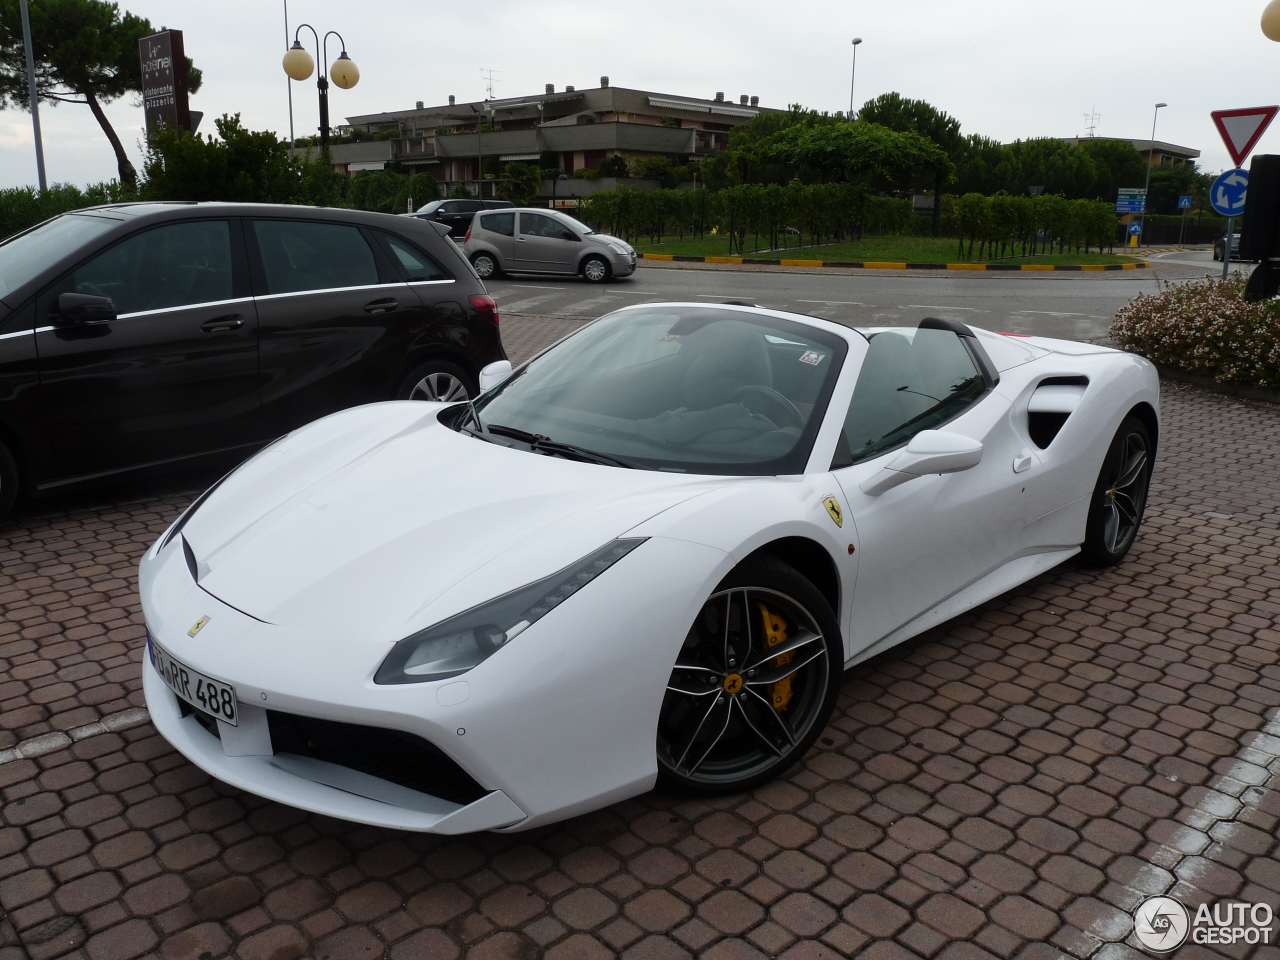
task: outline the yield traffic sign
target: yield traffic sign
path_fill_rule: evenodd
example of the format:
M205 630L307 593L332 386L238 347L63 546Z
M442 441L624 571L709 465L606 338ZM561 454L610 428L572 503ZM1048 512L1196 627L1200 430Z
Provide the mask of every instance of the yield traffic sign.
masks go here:
M1215 180L1210 189L1210 203L1214 210L1223 216L1232 217L1241 215L1244 211L1248 181L1248 172L1242 169L1234 169L1224 173Z
M1240 166L1252 150L1263 133L1280 110L1280 106L1271 106L1215 111L1211 112L1211 117L1236 166Z

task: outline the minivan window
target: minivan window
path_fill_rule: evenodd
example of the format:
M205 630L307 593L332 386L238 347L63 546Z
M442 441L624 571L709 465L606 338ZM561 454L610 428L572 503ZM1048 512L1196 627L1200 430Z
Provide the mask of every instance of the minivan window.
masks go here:
M522 212L520 222L520 231L522 235L564 240L577 240L578 238L568 227L549 216L534 213Z
M67 214L55 218L27 231L0 242L0 297L5 297L39 276L42 271L80 246L94 240L120 225L120 220L88 215Z
M118 315L171 308L233 299L231 244L229 222L222 220L203 220L161 226L135 234L75 269L72 274L72 289L78 293L112 298Z
M272 220L254 221L253 226L260 250L269 293L276 294L379 284L379 277L373 252L359 229L353 226L318 222Z
M403 239L387 234L381 234L399 265L406 280L410 282L436 281L450 279L429 257Z
M501 214L491 214L483 215L480 222L482 229L507 236L514 236L515 213L503 213Z

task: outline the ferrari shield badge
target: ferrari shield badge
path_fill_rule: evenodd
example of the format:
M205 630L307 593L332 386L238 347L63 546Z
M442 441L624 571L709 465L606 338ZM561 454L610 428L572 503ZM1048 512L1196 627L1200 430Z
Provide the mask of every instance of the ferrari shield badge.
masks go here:
M210 620L210 616L204 616L195 622L188 632L188 636L194 638L207 624Z
M835 524L839 527L843 527L843 518L841 506L835 496L828 496L824 499L823 503L828 513Z

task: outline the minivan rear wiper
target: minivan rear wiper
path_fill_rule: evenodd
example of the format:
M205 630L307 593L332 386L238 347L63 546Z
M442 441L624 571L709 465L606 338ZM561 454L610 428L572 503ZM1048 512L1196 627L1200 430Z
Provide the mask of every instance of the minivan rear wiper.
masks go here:
M617 466L636 469L636 465L623 459L574 445L552 440L546 436L502 425L485 424L488 432L527 443L532 451L600 464Z

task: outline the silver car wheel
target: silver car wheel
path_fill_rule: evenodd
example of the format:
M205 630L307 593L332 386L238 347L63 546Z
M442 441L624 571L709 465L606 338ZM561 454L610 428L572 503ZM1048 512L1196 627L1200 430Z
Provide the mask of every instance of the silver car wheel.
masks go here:
M447 373L438 372L429 374L418 381L410 392L408 399L420 401L455 402L468 399L467 387L457 378Z
M490 255L481 253L475 256L472 261L473 266L478 276L482 279L488 279L494 276L496 272L496 263Z
M608 265L602 260L598 258L592 258L587 260L583 267L583 273L586 279L591 282L602 282L608 277Z

